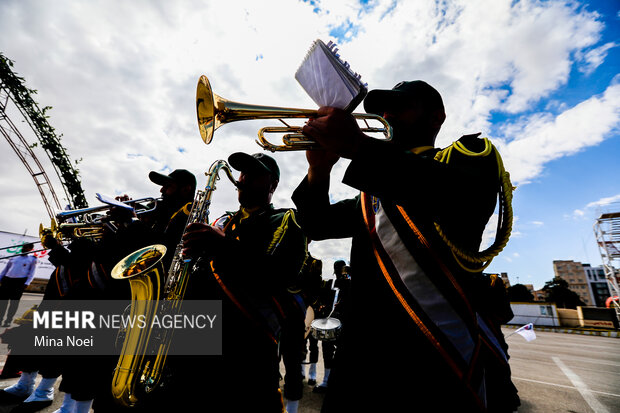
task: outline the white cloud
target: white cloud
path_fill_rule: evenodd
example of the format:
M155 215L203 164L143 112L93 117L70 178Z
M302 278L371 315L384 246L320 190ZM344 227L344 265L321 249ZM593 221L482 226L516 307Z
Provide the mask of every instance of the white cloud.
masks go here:
M607 206L613 203L620 202L620 194L616 195L602 198L596 201L591 202L586 205L586 208L590 208Z
M95 203L94 192L110 194L128 193L136 197L157 195L158 187L147 180L149 170L191 169L203 183L203 173L215 159L225 159L232 151L260 152L253 141L258 127L272 122L251 121L226 125L217 131L213 143L206 147L199 138L195 117L195 87L200 74L208 75L215 93L231 100L256 104L305 108L315 106L292 77L313 39L330 40L329 31L351 21L358 34L339 45L341 54L372 88L390 88L403 79L421 78L436 86L443 95L449 116L437 142L443 146L465 133L489 131L492 112L529 113L533 105L565 85L573 65L591 69L600 64L611 45L599 43L602 26L599 16L571 1L449 0L440 2L376 1L364 8L358 1L323 0L317 14L310 3L286 0L264 2L142 1L43 2L27 0L0 2L0 50L15 62L14 70L26 79L28 87L40 90L35 97L41 106L52 106L49 122L61 133L71 159L83 158L79 167L88 202ZM553 117L549 114L526 115L504 129L497 141L514 182L522 184L534 179L549 161L600 143L618 126L620 86L613 84L601 95L591 97ZM37 191L15 155L5 148L0 154L0 183L5 211L0 217L0 230L36 233L39 222L48 222ZM291 206L290 193L303 176L306 168L304 154L276 153L283 177L274 200L277 204ZM213 214L236 207L236 194L224 181L214 198ZM341 161L334 173L331 186L334 199L353 196L356 191L338 183L347 163ZM343 243L321 249L322 254L342 255Z
M593 213L599 214L608 207L612 206L616 210L620 209L620 194L602 198L596 201L591 202L586 205L581 209L576 209L573 213L573 218L578 219L591 219L590 214Z
M604 61L607 56L607 52L614 47L618 47L617 43L610 42L601 46L588 51L584 53L577 53L578 58L584 62L579 68L580 71L586 74L590 74L600 66Z
M561 157L570 155L586 148L600 143L614 132L620 123L620 84L614 81L601 96L595 96L561 113L555 117L547 113L541 113L528 116L514 123L506 125L503 129L502 134L505 140L497 142L504 160L506 168L510 173L513 183L520 184L527 183L540 174L547 162Z

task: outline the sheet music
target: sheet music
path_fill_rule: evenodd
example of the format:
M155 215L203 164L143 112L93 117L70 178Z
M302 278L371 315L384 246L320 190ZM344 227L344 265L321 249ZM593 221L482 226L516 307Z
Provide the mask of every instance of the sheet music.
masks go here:
M318 106L330 106L351 111L361 102L367 92L367 85L361 82L361 76L350 70L350 65L340 59L334 43L330 41L327 46L319 39L314 42L294 77Z
M114 199L105 195L99 194L101 193L96 193L96 198L103 203L113 206L133 210L132 206Z

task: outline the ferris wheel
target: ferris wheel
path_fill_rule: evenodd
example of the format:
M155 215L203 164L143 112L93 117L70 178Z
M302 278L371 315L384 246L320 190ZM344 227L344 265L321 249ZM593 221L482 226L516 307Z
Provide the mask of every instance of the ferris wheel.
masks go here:
M0 53L0 133L7 141L31 175L40 194L48 214L52 219L58 210L62 209L59 199L48 174L34 152L33 147L40 146L46 153L60 182L70 209L84 208L88 206L81 184L78 171L74 167L67 153L54 129L47 121L46 112L50 107L39 108L32 96L37 91L27 88L24 84L24 79L17 76L12 70L13 62ZM36 136L37 142L30 142L24 137L24 133L17 127L16 123L28 125L28 129Z

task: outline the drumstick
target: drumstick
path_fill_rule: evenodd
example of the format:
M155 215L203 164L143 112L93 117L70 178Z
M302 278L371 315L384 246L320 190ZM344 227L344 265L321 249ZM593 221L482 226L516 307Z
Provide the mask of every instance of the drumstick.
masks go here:
M331 311L327 317L327 319L329 319L334 311L335 310L335 306L337 303L339 292L339 288L334 288L335 294L334 301L332 306L332 310Z

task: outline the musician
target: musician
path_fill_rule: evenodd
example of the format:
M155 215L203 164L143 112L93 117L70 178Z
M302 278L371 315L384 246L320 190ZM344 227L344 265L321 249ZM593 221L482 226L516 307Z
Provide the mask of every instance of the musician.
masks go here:
M71 403L73 413L89 412L94 396L94 390L87 380L80 380L73 385L75 365L83 367L83 358L78 361L71 357L62 356L36 356L12 355L22 372L18 382L0 392L0 404L16 403L21 402L12 411L25 413L39 411L52 404L55 392L54 386L58 378L63 375L59 390L65 393L64 404ZM77 299L86 300L102 298L105 281L98 266L94 261L96 247L94 242L85 238L77 238L66 248L51 235L44 235L42 239L42 245L49 250L48 257L50 261L56 268L51 275L38 310L49 311L53 309L53 303L57 300ZM18 329L27 327L21 326L11 331L12 335L19 334ZM35 388L37 373L43 377ZM2 339L11 343L10 337L5 334Z
M161 199L153 211L138 215L123 208L111 208L108 219L114 222L116 228L114 232L106 231L105 236L100 243L97 259L102 265L104 274L108 277L115 265L127 255L144 247L155 244L164 244L168 250L162 261L165 269L164 278L174 254L175 249L181 240L194 199L197 181L195 175L186 169L176 169L167 175L152 170L148 175L150 181L160 186ZM118 412L137 409L122 408L112 396L109 388L118 360L118 356L103 356L95 360L97 375L90 386L97 389L93 405L94 412ZM131 299L131 285L125 280L111 280L106 291L106 299ZM129 197L125 195L117 201L130 201ZM70 384L78 384L76 380ZM140 406L142 410L147 406Z
M36 257L27 254L34 249L33 243L27 243L22 245L22 251L21 255L11 258L0 274L0 321L6 312L6 317L2 325L4 327L9 327L17 310L19 302L24 291L31 282L33 278L37 263ZM8 305L8 312L6 310Z
M506 356L476 313L479 304L474 298L471 271L481 272L479 248L484 228L494 210L498 193L503 194L502 205L507 205L507 178L496 149L477 134L464 136L455 144L441 151L434 147L436 137L445 119L445 112L441 95L427 83L419 80L399 83L392 90L375 90L368 93L364 105L367 112L382 115L393 128L393 141L381 141L365 136L349 113L333 108L320 108L317 117L309 120L302 132L317 141L324 150L307 151L308 174L293 194L293 199L303 219L302 225L308 237L315 240L352 237L351 261L352 285L346 326L343 330L323 407L324 412L349 411L395 411L424 399L436 411L512 411L517 406L506 404L508 388L497 386L493 377L485 374L491 364L495 370L507 370ZM342 182L361 191L360 196L329 205L329 180L332 167L341 157L352 159ZM358 394L368 378L374 378L372 393Z
M305 367L303 362L308 355L307 341L311 338L309 324L315 318L320 305L320 301L324 284L322 273L323 264L321 260L314 257L309 253L302 271L302 289L304 301L307 305L305 324L305 332L302 353L302 374L301 378L302 382L306 377ZM315 354L310 350L310 365L308 371L308 384L312 386L316 385L316 363L318 360L318 347ZM312 241L308 240L308 246Z
M282 323L279 348L285 371L283 393L285 400L287 413L297 413L300 401L303 395L303 383L304 377L302 364L305 357L306 327L305 323L307 307L316 300L321 281L322 262L307 252L305 261L297 279L287 289L289 294L281 299L282 309L285 316Z
M184 253L191 258L201 257L207 264L201 277L205 280L202 298L222 300L223 314L223 355L206 358L204 374L194 381L187 379L183 384L184 392L190 395L184 403L200 403L206 410L239 412L282 412L283 406L279 385L278 336L283 317L279 301L290 294L287 290L299 273L306 255L306 240L296 220L295 211L291 209L275 209L270 202L280 178L280 170L274 158L261 153L251 155L237 151L228 158L230 165L240 172L238 187L239 210L217 219L212 226L198 223L189 224L184 237ZM191 370L181 377L192 377Z
M151 229L157 234L164 234L162 242L167 248L169 252L164 259L165 268L167 268L174 254L175 248L180 241L194 200L196 188L196 178L194 174L185 169L175 169L168 176L155 171L149 172L149 179L154 183L161 186L160 192L162 196L162 200L157 205L155 211L151 214L147 214L142 220L151 225Z
M341 312L336 312L342 299L338 290L338 297L336 297L336 292L337 284L342 278L342 272L346 265L346 261L341 260L334 261L333 270L337 280L323 280L322 284L320 297L317 303L315 314L317 318L327 318L329 315L342 321ZM313 388L313 393L325 393L327 389L330 374L336 349L336 343L331 340L321 340L321 346L323 354L324 372L322 382L317 386ZM318 359L318 340L311 335L308 337L310 353L309 382L310 385L316 384L316 370Z

